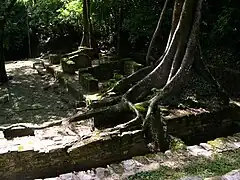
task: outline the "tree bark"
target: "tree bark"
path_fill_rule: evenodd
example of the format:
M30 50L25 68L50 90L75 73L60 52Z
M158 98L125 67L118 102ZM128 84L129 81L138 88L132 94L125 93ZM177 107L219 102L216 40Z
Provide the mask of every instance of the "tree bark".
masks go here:
M190 6L195 6L195 4L193 0L191 5L190 3L189 12L187 12L187 11L182 14L182 20L184 25L180 27L180 38L177 49L176 54L175 54L171 69L168 81L175 75L181 64L182 60L183 57L186 50L187 43L189 38L190 30L191 32L192 23L194 15L194 8Z
M87 2L90 0L83 0L83 34L81 44L80 46L83 47L91 47L91 43L90 38L91 37L90 32L90 24L89 19L90 21L89 14L89 7L87 6L90 6L90 2Z
M118 12L118 16L117 31L117 53L120 54L121 54L122 37L122 26L124 18L124 14L125 0L121 0L121 2Z
M8 81L7 73L6 72L5 65L4 61L5 63L4 48L4 41L3 43L4 37L4 22L2 21L0 21L0 85Z
M173 13L172 18L172 23L170 32L168 40L165 51L166 53L166 51L169 47L172 37L176 28L178 24L179 19L181 14L183 5L185 0L175 0Z

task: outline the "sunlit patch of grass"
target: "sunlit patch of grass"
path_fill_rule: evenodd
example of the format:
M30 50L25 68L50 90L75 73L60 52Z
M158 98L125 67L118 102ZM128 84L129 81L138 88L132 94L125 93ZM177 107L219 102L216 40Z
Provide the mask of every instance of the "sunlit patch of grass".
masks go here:
M199 176L203 178L215 176L219 176L227 173L235 169L239 169L240 167L240 150L229 152L228 152L220 154L216 154L213 159L207 159L202 157L200 158L193 158L193 160L192 161L181 168L177 169L176 168L174 169L167 167L162 166L159 170L150 172L142 172L130 177L129 179L134 180L140 179L163 180L174 180L187 176Z

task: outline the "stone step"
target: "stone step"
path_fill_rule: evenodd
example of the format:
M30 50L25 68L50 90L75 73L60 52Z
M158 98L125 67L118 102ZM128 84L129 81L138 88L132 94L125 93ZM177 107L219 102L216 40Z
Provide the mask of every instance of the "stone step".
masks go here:
M223 138L220 138L223 141L219 142L219 138L205 143L201 143L200 145L189 146L183 151L176 152L169 150L164 153L146 154L148 155L134 157L131 159L126 160L116 164L111 164L106 167L100 167L86 171L82 171L71 173L63 174L57 177L49 178L43 180L66 180L70 179L89 180L95 179L93 180L110 179L108 180L117 179L125 179L129 176L133 175L137 173L142 172L157 170L163 166L166 166L171 168L175 168L183 166L188 162L191 157L199 158L205 157L206 158L212 158L214 154L226 151L230 151L240 149L240 132L231 136ZM223 176L224 178L235 177L240 177L240 169L227 174ZM197 177L187 177L180 180L191 180L195 178L199 178L199 180L203 180L201 178L196 176ZM215 178L208 178L209 180L213 180ZM228 144L225 147L224 144Z

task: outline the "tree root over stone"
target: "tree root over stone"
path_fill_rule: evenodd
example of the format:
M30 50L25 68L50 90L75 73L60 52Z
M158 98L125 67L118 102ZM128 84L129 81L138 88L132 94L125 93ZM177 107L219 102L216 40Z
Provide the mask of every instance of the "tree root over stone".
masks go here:
M201 56L199 40L199 28L201 16L202 2L204 0L191 1L193 0L176 0L174 6L173 13L172 24L167 45L163 54L159 59L154 67L146 67L140 70L119 82L109 91L105 95L113 91L117 92L117 94L123 94L120 102L120 99L109 100L107 104L99 103L98 109L93 109L85 113L76 115L67 119L39 127L32 127L32 129L41 129L56 125L60 125L64 122L70 123L94 117L102 113L106 114L110 113L121 112L126 109L134 112L135 116L134 118L127 122L105 130L110 131L119 130L123 131L132 127L137 127L133 125L142 123L142 127L145 133L145 137L150 138L150 140L153 144L153 149L163 151L168 148L168 144L166 132L164 129L164 121L163 121L157 106L159 102L169 97L178 96L178 94L186 85L193 70L197 70L201 74L206 70L205 66L201 67L195 66L202 61ZM134 104L142 101L146 101L147 96L151 94L152 88L161 89L154 97L150 99L145 117L139 111ZM217 89L222 93L222 97L228 97L219 84L211 75L211 74L208 70L208 79L211 84L215 84ZM5 130L12 127L7 127L6 129L0 128L0 130ZM229 102L229 98L225 98L227 103ZM164 15L163 11L160 18ZM110 104L110 106L104 106Z

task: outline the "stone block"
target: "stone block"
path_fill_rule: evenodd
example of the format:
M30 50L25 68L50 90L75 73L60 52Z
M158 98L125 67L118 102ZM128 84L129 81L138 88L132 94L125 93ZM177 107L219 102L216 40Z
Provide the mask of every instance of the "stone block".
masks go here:
M91 60L89 56L85 54L76 54L78 55L71 56L69 59L73 61L73 63L74 61L76 65L76 69L91 67Z
M8 139L12 139L16 137L29 136L34 136L34 130L31 128L27 128L19 126L20 127L15 127L10 129L6 129L3 131L4 135L5 138Z
M101 64L92 68L91 70L91 74L93 74L93 76L100 80L108 80L112 78L113 78L114 73L122 74L123 72L123 64L125 64L121 61L112 61L107 63Z
M98 89L98 80L93 77L90 73L84 73L79 76L79 81L80 83L86 91L91 92L93 92L98 91L99 87Z
M129 75L135 72L143 67L143 65L135 62L136 61L125 61L124 64L124 74Z
M87 47L83 48L82 47L79 49L80 51L79 50L80 54L85 54L91 58L92 59L94 59L95 53L94 49L92 48L85 48Z
M61 60L61 64L63 72L71 74L74 74L76 69L76 67L74 66L76 66L75 62L72 61L66 58L64 58Z
M56 54L50 54L49 57L49 61L53 64L60 64L61 57L59 56L61 55Z
M106 63L101 64L101 63L98 65L93 66L95 67L83 68L79 69L79 74L82 74L86 72L91 74L100 81L104 81L113 78L114 74L115 73L120 74L124 74L124 62L132 60L129 58L125 58L117 61L109 61Z
M81 47L79 49L70 53L68 53L62 56L63 57L70 57L81 54L85 54L91 58L89 59L92 59L97 58L98 60L98 53L96 56L96 52L93 48Z
M99 58L99 59L101 63L106 63L112 61L116 61L120 60L120 57L116 55L105 55L101 54Z

